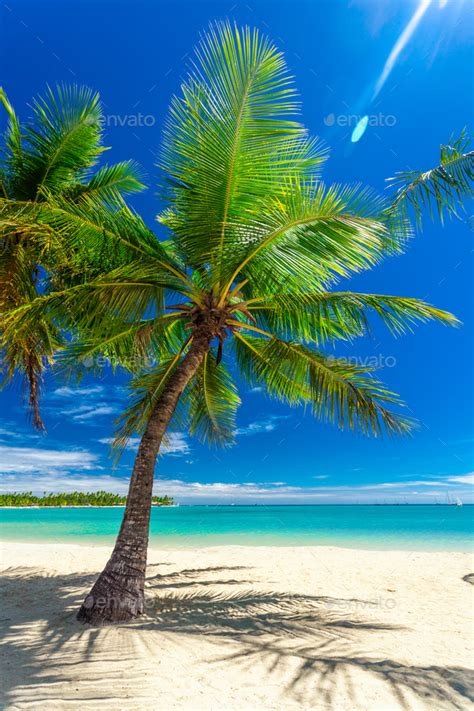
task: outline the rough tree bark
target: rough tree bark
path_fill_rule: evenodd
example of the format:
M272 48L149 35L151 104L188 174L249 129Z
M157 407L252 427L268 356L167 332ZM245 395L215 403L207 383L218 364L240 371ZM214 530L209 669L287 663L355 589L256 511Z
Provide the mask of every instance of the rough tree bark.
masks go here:
M156 405L140 442L132 473L124 516L115 546L109 561L85 599L77 615L79 621L96 625L127 621L143 613L145 604L144 589L154 472L156 458L163 438L182 392L197 369L210 347L212 332L207 328L202 328L194 334L189 350L168 381Z

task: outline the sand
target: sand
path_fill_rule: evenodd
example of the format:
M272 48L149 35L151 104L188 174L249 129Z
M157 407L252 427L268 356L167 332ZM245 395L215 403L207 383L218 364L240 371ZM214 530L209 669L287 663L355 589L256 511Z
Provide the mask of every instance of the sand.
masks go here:
M236 546L181 550L151 550L148 573L147 614L132 624L98 629L84 627L75 621L75 611L110 552L108 548L60 544L51 545L8 543L1 550L3 572L1 622L3 642L1 661L3 701L7 709L142 709L228 711L326 709L375 711L398 709L471 709L474 690L473 667L473 585L462 579L474 571L474 561L468 553L400 552L361 551L324 547L250 547Z

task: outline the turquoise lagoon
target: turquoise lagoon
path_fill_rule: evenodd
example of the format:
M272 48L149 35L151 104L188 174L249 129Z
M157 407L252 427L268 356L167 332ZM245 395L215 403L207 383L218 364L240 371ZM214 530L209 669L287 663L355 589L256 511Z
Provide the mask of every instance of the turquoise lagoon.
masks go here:
M223 545L277 545L281 546L312 545L373 549L439 550L473 551L474 529L474 506L426 505L332 505L296 506L186 506L152 509L150 543L152 547L187 547ZM111 545L118 531L123 513L123 507L112 508L36 508L0 509L0 527L3 540L39 542L64 542L88 545Z

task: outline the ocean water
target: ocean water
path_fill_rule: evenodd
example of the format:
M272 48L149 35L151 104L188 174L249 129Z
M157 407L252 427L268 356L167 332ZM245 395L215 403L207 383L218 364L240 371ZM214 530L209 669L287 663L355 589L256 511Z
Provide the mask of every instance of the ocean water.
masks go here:
M173 508L154 508L152 512L150 545L163 548L226 545L318 545L373 549L443 550L472 551L474 538L474 506L421 506L319 505L314 506L184 506ZM36 509L0 509L0 533L3 540L46 542L65 542L89 545L112 544L118 531L124 510L119 508Z

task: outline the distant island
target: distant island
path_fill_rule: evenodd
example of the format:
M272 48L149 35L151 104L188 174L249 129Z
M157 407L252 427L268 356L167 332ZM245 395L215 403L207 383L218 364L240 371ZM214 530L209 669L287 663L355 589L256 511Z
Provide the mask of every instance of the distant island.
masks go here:
M82 492L74 491L63 493L45 493L41 496L37 496L30 492L17 492L0 494L0 507L97 507L124 506L126 502L126 496L122 496L112 493L104 491L90 492ZM158 496L152 496L152 505L157 506L174 506L174 498L166 496L162 497Z

